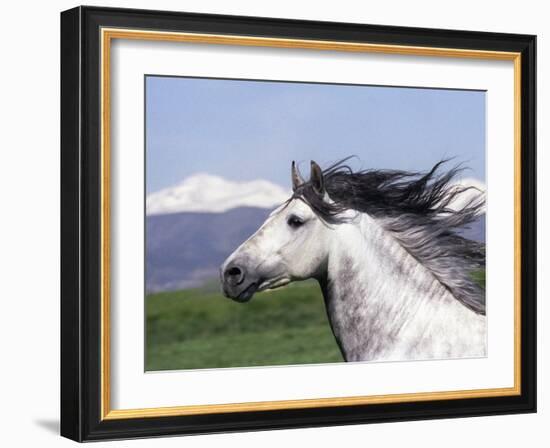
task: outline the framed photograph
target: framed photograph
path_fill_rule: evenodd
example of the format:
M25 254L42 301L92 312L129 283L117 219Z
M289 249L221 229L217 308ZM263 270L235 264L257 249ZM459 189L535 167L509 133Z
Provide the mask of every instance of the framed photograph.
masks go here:
M62 237L61 346L61 434L76 441L536 412L536 347L535 36L88 7L79 7L61 13L61 233Z

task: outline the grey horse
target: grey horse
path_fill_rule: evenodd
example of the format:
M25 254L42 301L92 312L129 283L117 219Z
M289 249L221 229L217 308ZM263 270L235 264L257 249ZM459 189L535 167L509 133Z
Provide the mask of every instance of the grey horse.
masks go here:
M225 295L239 302L248 302L256 292L283 286L293 281L314 278L320 283L331 328L346 361L415 360L441 358L480 357L486 355L485 293L473 277L473 273L485 268L485 244L462 238L458 230L474 221L484 210L484 192L460 185L454 181L461 168L455 167L441 174L442 161L425 174L391 170L369 170L354 172L343 160L323 171L312 160L310 181L303 180L294 162L291 169L293 195L272 213L261 227L228 257L221 267L222 288ZM452 207L460 201L461 208Z

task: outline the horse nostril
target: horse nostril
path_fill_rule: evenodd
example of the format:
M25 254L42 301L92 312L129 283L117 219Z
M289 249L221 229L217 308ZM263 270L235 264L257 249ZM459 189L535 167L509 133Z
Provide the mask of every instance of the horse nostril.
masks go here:
M231 267L227 272L228 275L231 276L237 276L241 275L241 271L240 268L236 267Z
M232 266L227 269L226 270L224 274L225 280L232 285L237 285L241 283L244 279L244 273L240 268L236 266Z

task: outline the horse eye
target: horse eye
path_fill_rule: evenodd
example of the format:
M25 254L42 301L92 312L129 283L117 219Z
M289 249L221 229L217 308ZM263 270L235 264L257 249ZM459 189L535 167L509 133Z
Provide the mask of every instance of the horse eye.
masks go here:
M289 226L293 228L297 228L303 225L304 224L303 220L298 217L294 215L292 215L288 218L287 222Z

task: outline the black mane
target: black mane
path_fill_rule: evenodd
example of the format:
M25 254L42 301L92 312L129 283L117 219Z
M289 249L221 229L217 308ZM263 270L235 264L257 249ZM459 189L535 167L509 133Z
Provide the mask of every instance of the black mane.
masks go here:
M462 237L458 232L476 220L484 211L484 196L482 192L459 210L449 207L457 197L473 187L461 187L453 181L464 168L455 166L440 174L445 160L435 164L429 172L423 173L394 170L363 170L354 172L346 163L347 159L343 159L323 171L324 187L330 199L326 201L315 190L310 182L305 182L295 190L293 198L299 198L307 202L321 219L330 224L338 224L350 218L342 218L342 212L352 209L369 215L374 218L399 241L404 248L430 271L463 304L477 313L485 315L485 293L473 277L476 272L485 268L485 245Z

